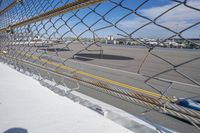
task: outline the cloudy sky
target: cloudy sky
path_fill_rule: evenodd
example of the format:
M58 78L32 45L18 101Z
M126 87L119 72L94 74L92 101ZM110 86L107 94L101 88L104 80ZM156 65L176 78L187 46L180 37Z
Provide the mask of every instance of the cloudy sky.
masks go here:
M55 33L56 38L60 36L66 37L71 36L91 37L93 36L92 32L88 31L88 27L91 27L91 30L95 32L99 37L106 37L109 35L117 36L120 34L125 35L130 34L134 37L162 38L166 38L175 34L167 30L156 25L152 23L142 28L136 32L133 31L150 22L148 19L156 19L156 23L165 27L167 27L171 30L179 32L192 25L200 22L200 0L188 0L185 6L182 2L185 0L110 0L101 4L92 6L89 8L85 8L78 11L70 12L62 15L62 21L59 16L52 18L50 22L46 20L32 24L31 27L33 27L32 31L36 31L36 29L41 29L38 34L42 34L46 33L47 37ZM14 8L10 15L2 15L0 19L2 23L4 18L8 18L7 22L13 23L24 18L31 17L31 15L37 15L42 13L48 10L51 10L55 7L63 6L63 2L69 2L74 0L26 0L24 5L19 5ZM200 38L200 24L198 24L194 27L190 28L182 33L181 35L186 38ZM119 30L109 23L116 24ZM136 10L139 15L132 12L130 12ZM139 16L140 15L146 17L146 19ZM73 33L69 30L72 28ZM118 6L120 2L122 6ZM190 7L196 8L192 10ZM159 16L164 13L165 15ZM102 20L104 16L105 20ZM3 25L3 22L0 26Z
M158 18L156 22L161 25L165 26L175 31L179 32L184 29L198 22L200 22L200 11L194 10L185 6L185 5L170 1L164 0L154 0L163 4L159 5L154 4L150 3L146 3L152 5L148 7L140 10L139 9L139 13L151 19L155 19L155 18L169 9L173 7L176 7L162 16ZM143 35L151 37L163 37L172 33L168 32L162 28L159 28L159 27L152 24L146 27L142 30L138 32L139 37ZM125 20L120 23L122 27L130 29L134 29L143 25L149 22L149 21L140 17L133 17L135 18ZM190 29L182 34L185 37L199 37L200 35L200 25L198 25L193 28ZM200 9L200 0L188 0L188 5Z
M75 34L79 34L85 31L86 29L97 21L97 23L90 28L100 37L105 37L109 35L118 36L118 34L126 35L126 32L129 34L140 27L150 22L150 21L139 16L127 9L136 10L137 8L137 13L148 18L152 20L156 18L156 22L161 25L169 28L174 31L179 32L192 25L196 23L200 22L200 0L187 0L187 5L196 8L196 10L190 8L186 6L182 3L175 2L172 0L113 0L103 3L98 6L92 6L89 10L89 8L82 9L76 14L79 18L73 17L68 22L69 26L72 27L76 24L79 23L73 30ZM166 38L172 36L174 33L171 32L154 24L150 24L132 34L132 37L137 37L160 38ZM182 36L186 38L200 38L200 23L194 27L189 29L182 33ZM102 17L93 12L85 17L85 15L91 11L91 9L95 9L97 13L102 15L106 20L105 22ZM109 24L110 23L116 23L117 27L124 31L125 33L117 29ZM65 20L74 14L73 13L69 13L63 16ZM92 36L91 32L87 32L82 35L82 37ZM166 13L158 18L157 17L161 14L165 12L170 9L172 9ZM86 25L80 22L80 18L82 18ZM100 29L107 26L110 27L105 29ZM180 0L178 1L182 2L185 0ZM122 6L119 6L120 1ZM121 20L119 19L124 18Z

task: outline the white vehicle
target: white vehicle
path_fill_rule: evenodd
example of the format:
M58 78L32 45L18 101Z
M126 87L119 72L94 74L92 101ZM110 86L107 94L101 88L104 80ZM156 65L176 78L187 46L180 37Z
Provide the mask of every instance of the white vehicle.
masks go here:
M2 52L3 54L7 54L7 51L3 50Z

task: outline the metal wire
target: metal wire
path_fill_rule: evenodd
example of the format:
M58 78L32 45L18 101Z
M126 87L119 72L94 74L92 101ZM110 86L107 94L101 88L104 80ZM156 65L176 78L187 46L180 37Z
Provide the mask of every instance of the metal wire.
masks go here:
M194 94L190 92L200 89L200 62L200 51L196 50L182 50L185 49L196 49L200 48L199 30L200 24L200 12L198 0L170 0L166 2L156 1L158 6L154 7L155 0L144 0L140 1L134 0L54 0L16 0L4 2L4 0L0 2L0 50L5 61L15 66L15 68L25 69L24 71L40 75L40 81L49 80L54 82L53 88L61 85L71 89L69 92L80 88L80 83L95 87L99 90L121 98L134 103L140 104L149 108L141 113L143 114L152 110L156 110L188 120L193 124L200 124L200 115L198 111L194 111L171 103L171 99L174 95L174 91L186 87L184 94L176 96L187 98L199 95L198 91ZM119 71L119 73L111 73L115 77L110 77L109 71L103 72L103 74L96 71L96 65L101 66L101 68L110 67L112 71ZM131 80L128 78L124 79L123 75L127 73L126 71L131 71L126 75L133 74L131 78L136 87L132 87L129 83L120 83ZM41 76L43 72L36 69L36 73L32 71L30 65L41 68L50 72ZM179 13L184 10L190 12L189 17L184 17ZM54 77L54 74L62 75L62 78ZM69 80L65 80L63 76L67 76ZM152 91L144 91L149 88ZM28 67L23 64L27 63ZM139 89L144 87L144 90Z

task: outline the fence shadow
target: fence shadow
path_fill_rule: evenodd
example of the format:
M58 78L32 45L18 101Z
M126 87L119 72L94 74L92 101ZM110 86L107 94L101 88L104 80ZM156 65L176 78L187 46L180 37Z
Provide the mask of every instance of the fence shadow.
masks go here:
M28 130L23 128L17 127L13 128L11 128L3 132L4 133L28 133Z
M39 50L42 50L52 52L57 52L70 51L69 49L57 48L43 48Z
M79 58L83 57L81 58L95 59L99 59L114 60L133 60L135 59L130 57L117 55L104 54L100 54L86 53L79 53L81 54L77 54L75 55L79 57Z

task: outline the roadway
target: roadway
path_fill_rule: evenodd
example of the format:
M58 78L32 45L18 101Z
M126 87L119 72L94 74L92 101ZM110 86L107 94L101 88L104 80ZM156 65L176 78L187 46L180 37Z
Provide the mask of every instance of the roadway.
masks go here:
M89 78L96 78L96 80L101 80L103 77L103 82L116 86L122 89L126 89L128 91L134 91L142 93L158 98L159 91L164 92L169 85L169 84L162 81L152 80L151 83L156 89L155 89L144 83L144 81L148 78L142 75L142 74L148 75L152 75L171 67L169 65L161 60L150 55L141 70L141 75L136 73L139 67L148 50L146 48L136 47L105 46L104 44L102 47L104 55L102 56L99 55L99 51L82 51L81 53L77 54L76 58L70 58L76 53L84 47L84 46L77 43L69 46L69 49L63 44L52 47L34 46L29 47L19 46L12 47L17 51L18 58L21 58L53 68L57 67L59 63L65 61L65 65L69 68L63 72L72 70L73 71L77 69L84 73L79 73L79 75L86 76L92 76ZM163 79L175 81L170 89L166 93L167 96L189 97L199 96L200 92L200 87L192 82L187 80L174 72L171 72L158 77ZM140 115L146 108L143 107L100 92L86 86L81 86L78 91L82 93L90 96L115 106L135 115ZM167 116L154 111L150 111L150 112L146 114L146 117L162 125L175 130L182 132L190 132L191 130L194 132L198 132L198 130L189 124L181 121L172 117ZM154 52L158 55L163 57L176 65L180 63L188 60L193 58L200 57L200 50L167 49L155 49ZM198 82L200 81L200 60L197 60L178 68L181 72L182 71ZM36 57L41 56L43 60L44 58L55 63L47 64L45 60L41 61L34 61L37 60L29 57L32 53ZM95 46L89 50L96 50L100 48Z
M126 85L132 86L146 90L151 92L158 93L163 92L169 87L170 83L158 80L150 80L149 82L153 87L148 85L143 82L148 78L143 75L149 75L151 76L156 74L167 69L172 68L169 64L149 54L149 56L141 69L140 74L137 74L140 65L147 53L148 49L144 48L134 47L128 47L108 46L102 45L103 52L103 56L99 55L99 51L93 51L89 52L85 50L76 55L72 60L73 55L82 49L83 49L83 46L79 44L74 44L66 48L65 45L59 45L55 47L27 47L15 48L19 51L23 51L22 55L25 53L29 55L41 56L45 59L59 63L61 63L65 61L65 65L71 68L80 70L84 72L110 80L112 80L112 82L106 80L109 84L116 85L113 81L115 81L118 83L124 83L119 86L130 90L130 87L123 87ZM169 96L188 97L200 96L199 85L192 82L174 71L171 71L161 75L158 78L173 82L171 87L165 94ZM166 59L170 62L176 65L191 59L195 58L200 57L200 50L169 49L163 49L161 48L153 50L155 54ZM198 83L200 82L200 59L197 60L184 65L177 68L177 70L182 72L193 79ZM97 50L100 48L95 46L90 48L90 50ZM94 79L94 76L90 77Z

